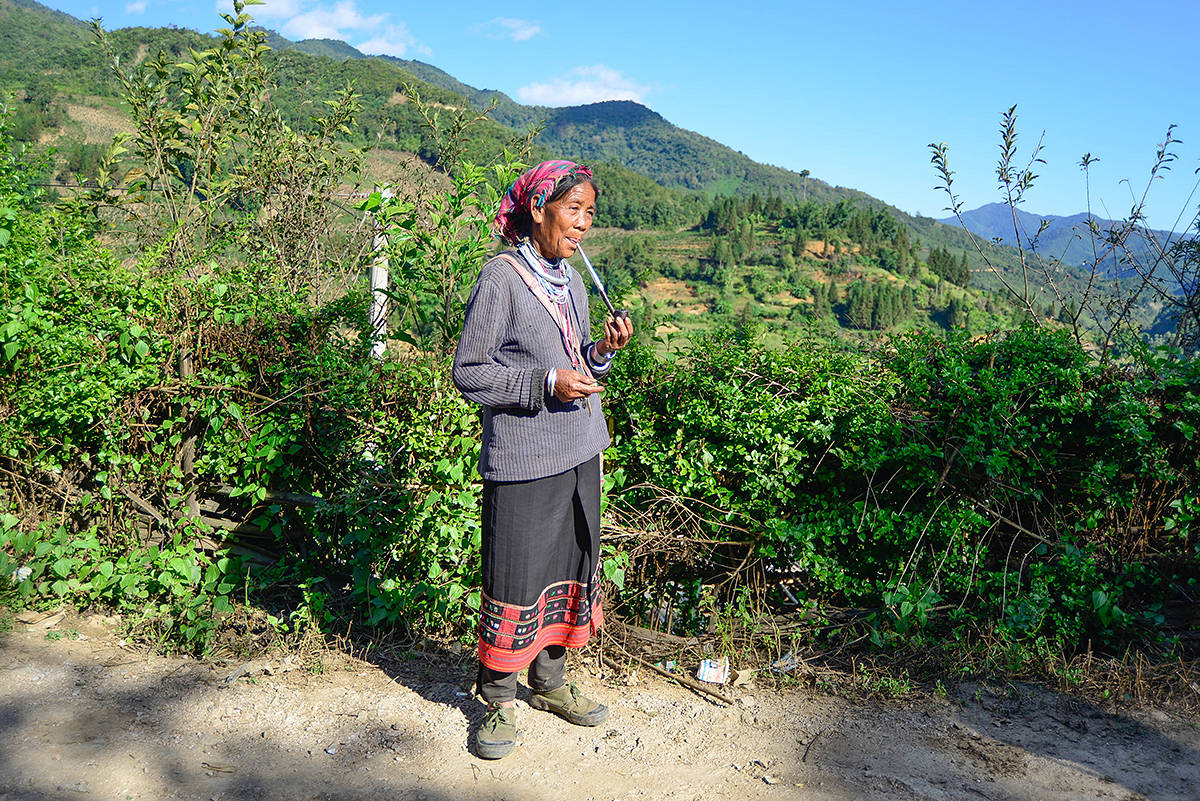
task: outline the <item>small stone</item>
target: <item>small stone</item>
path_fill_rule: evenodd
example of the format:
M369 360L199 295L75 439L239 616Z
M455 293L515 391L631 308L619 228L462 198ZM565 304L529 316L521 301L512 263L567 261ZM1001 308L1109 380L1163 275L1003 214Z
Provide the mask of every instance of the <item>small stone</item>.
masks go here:
M764 782L770 785L777 784L779 780L769 774L765 774L762 778Z
M86 781L82 781L71 785L57 785L56 790L60 791L68 791L86 794L91 792L90 784Z
M752 696L743 696L739 698L739 702L746 708L754 708L756 704L756 699Z
M338 750L336 746L330 746L325 749L325 753L332 755L336 754Z

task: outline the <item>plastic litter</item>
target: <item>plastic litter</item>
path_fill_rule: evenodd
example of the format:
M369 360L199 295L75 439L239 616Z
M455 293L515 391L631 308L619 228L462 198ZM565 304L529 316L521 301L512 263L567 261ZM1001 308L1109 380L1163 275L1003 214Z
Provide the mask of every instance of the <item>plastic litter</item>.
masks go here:
M719 661L710 659L703 660L696 672L696 678L707 683L722 685L728 681L730 672L730 665L728 657L722 657Z
M791 651L779 659L775 661L768 666L768 670L775 673L784 675L793 671L799 666L799 662Z

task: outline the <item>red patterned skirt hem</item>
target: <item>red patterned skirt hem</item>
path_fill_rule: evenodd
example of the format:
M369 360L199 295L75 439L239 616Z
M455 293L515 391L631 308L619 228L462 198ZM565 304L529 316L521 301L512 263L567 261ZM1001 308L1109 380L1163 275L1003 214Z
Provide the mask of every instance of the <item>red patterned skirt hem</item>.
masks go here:
M528 607L520 607L495 601L485 595L482 599L479 644L479 659L484 666L499 672L515 672L528 666L545 647L555 645L578 649L587 644L592 634L603 626L602 604L594 589L589 593L585 585L575 581L564 581L545 589L536 603Z

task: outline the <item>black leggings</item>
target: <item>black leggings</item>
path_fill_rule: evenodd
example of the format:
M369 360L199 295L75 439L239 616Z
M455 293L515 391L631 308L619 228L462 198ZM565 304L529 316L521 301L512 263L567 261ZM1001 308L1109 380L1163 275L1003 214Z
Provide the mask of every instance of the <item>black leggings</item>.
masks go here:
M565 684L565 664L566 648L561 645L550 645L541 651L529 666L528 673L528 684L531 690L538 692L549 692L557 689ZM476 689L484 701L491 705L496 705L515 700L516 696L518 672L504 673L490 669L480 663Z

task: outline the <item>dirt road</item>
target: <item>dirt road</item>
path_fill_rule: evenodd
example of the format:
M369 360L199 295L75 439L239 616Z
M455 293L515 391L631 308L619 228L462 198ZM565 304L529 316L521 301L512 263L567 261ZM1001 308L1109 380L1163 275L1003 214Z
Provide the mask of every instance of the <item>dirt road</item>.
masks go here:
M352 660L317 674L281 660L223 664L150 656L124 645L97 620L69 620L52 627L18 622L0 638L0 801L81 801L85 799L282 799L476 801L692 799L989 799L993 801L1080 801L1084 799L1141 799L1194 801L1200 797L1200 724L1159 710L1108 710L1036 689L999 694L973 685L953 689L949 697L908 705L856 706L840 699L799 692L782 695L753 688L737 687L732 708L655 679L629 686L578 669L576 680L613 709L609 722L595 729L580 729L519 704L522 745L502 761L484 762L469 753L469 730L481 717L481 706L463 689L464 675L436 675L428 662L412 661L391 669Z

